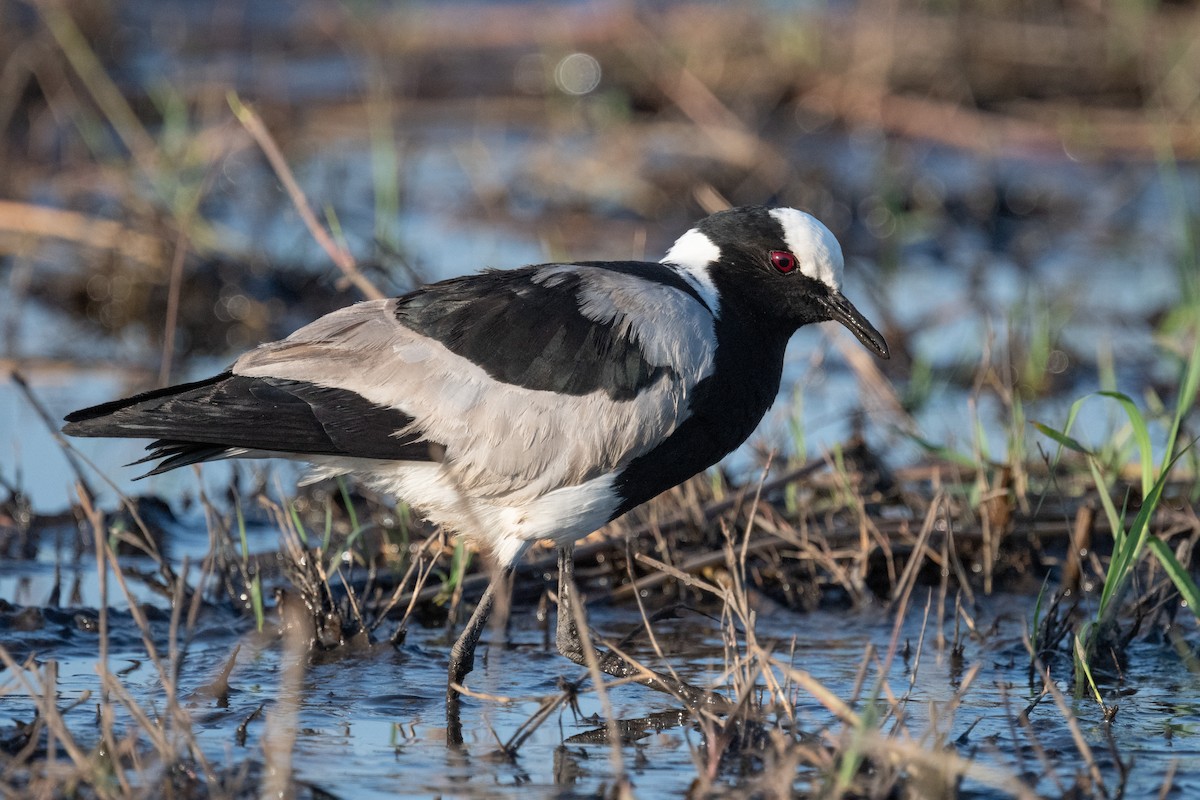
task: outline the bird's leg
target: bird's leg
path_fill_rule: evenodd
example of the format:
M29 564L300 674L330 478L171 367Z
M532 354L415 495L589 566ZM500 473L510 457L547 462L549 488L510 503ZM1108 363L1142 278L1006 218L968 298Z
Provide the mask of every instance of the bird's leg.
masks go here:
M619 678L634 678L643 685L664 691L681 699L690 707L706 706L712 708L728 706L728 702L724 698L670 676L651 671L648 676L645 669L630 662L615 652L596 650L597 663L602 673ZM560 653L578 665L587 666L587 659L583 643L576 626L573 604L578 602L573 576L573 545L558 547L559 586L558 591L558 614L556 636L557 647Z
M575 663L586 666L587 662L584 648L577 629L573 609L575 586L573 576L573 545L557 547L559 579L556 637L556 644L560 653Z
M452 647L449 662L449 677L447 691L447 699L453 699L457 694L450 685L455 684L461 685L466 676L473 670L475 650L494 605L495 599L499 586L507 585L507 580L513 569L509 567L500 570L489 584L462 632Z

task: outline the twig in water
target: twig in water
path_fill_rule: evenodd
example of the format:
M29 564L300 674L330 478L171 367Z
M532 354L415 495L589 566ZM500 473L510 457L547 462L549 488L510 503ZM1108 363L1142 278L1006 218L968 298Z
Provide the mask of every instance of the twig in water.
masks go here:
M598 658L598 652L592 643L583 609L583 603L575 602L570 605L576 630L593 684L603 713L611 747L610 752L613 774L621 786L627 785L627 778L624 768L619 729L617 725L611 701L608 695ZM570 586L572 596L579 597L576 587Z
M519 726L510 738L503 746L505 753L511 756L515 756L521 746L542 724L549 717L551 713L574 697L574 690L561 692L557 695L542 698L539 707L535 713Z
M1109 797L1102 775L1096 762L1093 753L1084 736L1076 718L1052 679L1048 670L1038 660L1038 671L1043 681L1043 686L1046 692L1054 701L1060 713L1067 724L1073 740L1097 791L1105 798Z
M634 595L647 637L659 661L663 664L674 679L680 680L673 667L667 660L654 632L646 611L644 603L640 592L635 592ZM632 548L630 540L626 537L625 541L626 559L626 569L630 582L633 583L635 579L632 569Z

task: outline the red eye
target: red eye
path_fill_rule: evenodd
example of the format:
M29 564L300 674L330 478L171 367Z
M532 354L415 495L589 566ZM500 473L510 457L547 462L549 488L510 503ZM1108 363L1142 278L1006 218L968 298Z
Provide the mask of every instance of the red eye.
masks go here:
M796 268L797 264L796 258L792 253L785 251L771 251L770 256L772 264L777 271L786 274L791 272Z

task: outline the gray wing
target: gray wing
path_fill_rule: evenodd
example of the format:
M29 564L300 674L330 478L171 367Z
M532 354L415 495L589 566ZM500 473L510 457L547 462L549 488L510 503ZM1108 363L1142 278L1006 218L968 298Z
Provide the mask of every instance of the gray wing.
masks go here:
M443 465L462 488L477 496L512 494L535 496L597 477L645 453L669 436L687 417L691 390L712 371L716 346L713 317L702 303L667 280L649 279L598 265L549 265L495 274L504 286L526 292L535 304L545 292L569 291L571 302L546 305L561 314L490 317L486 276L441 284L399 299L364 302L323 317L283 341L264 345L240 358L233 367L233 375L303 381L360 396L375 407L401 413L413 422L395 434L409 442L422 439L441 444ZM456 302L465 309L460 325L414 321L413 302L443 311ZM494 351L485 348L478 323L470 324L472 315L492 320ZM583 322L563 321L563 307ZM449 296L439 303L438 290Z

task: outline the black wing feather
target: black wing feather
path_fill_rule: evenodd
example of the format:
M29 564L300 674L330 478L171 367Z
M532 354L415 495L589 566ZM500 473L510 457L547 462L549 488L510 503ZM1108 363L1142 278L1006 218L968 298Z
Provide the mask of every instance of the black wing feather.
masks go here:
M147 447L148 455L125 466L132 466L160 460L158 464L137 479L153 476L181 467L223 458L230 452L231 448L225 446L162 440L158 440Z
M305 455L331 455L400 460L434 460L440 448L413 431L398 436L398 431L409 430L413 420L398 410L379 406L351 391L294 380L240 376L227 372L205 380L152 391L68 414L63 432L74 436L158 439L148 448L153 452L142 461L164 459L150 474L224 456L231 448Z
M401 324L438 341L454 353L480 366L495 380L530 389L580 396L601 389L615 400L630 400L670 369L650 364L629 332L585 317L580 310L579 292L584 279L579 274L559 273L550 281L534 282L539 266L517 270L488 272L436 284L399 298L395 316ZM630 265L628 270L614 269L634 275L633 265L640 268L639 279L678 285L694 296L694 290L667 270L653 264ZM611 264L585 264L613 268Z

